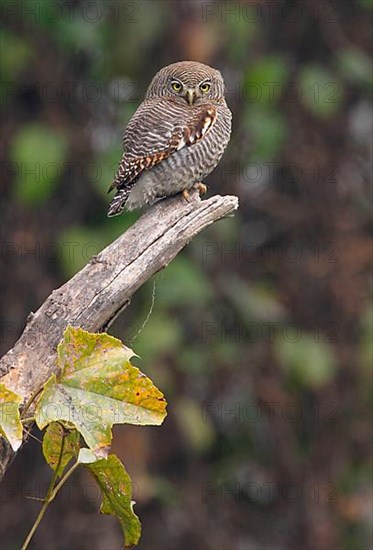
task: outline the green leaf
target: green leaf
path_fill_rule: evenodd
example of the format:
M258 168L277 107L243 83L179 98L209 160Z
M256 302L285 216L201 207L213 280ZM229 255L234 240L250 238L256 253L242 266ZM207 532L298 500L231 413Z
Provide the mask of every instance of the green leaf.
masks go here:
M114 455L109 455L107 459L103 459L89 463L82 462L87 469L92 473L102 491L103 501L100 509L101 513L117 516L121 525L124 537L124 546L126 549L135 546L139 541L141 534L141 525L139 519L133 511L132 490L132 483L131 479L120 460Z
M58 382L54 374L46 383L35 412L36 422L41 430L51 422L59 420L72 423L83 437L90 448L97 456L106 457L112 440L111 428L113 424L126 423L141 425L161 425L166 415L166 402L162 393L154 385L151 380L130 363L130 358L135 355L133 351L125 346L117 339L106 334L92 334L78 328L68 327L65 332L63 340L58 347L58 365L61 370L61 376Z
M15 188L16 195L24 203L30 205L36 205L41 203L51 196L57 185L62 174L66 148L66 143L64 139L50 128L40 124L33 124L23 127L15 137L11 145L11 158L16 165L18 173Z
M0 433L8 440L14 452L18 450L22 443L23 426L20 419L19 406L22 401L21 397L10 390L3 384L0 384Z
M43 438L42 450L45 458L50 467L55 471L58 466L57 474L60 478L64 470L72 458L77 457L79 452L80 444L80 435L78 431L74 429L72 430L66 428L59 423L53 422L48 426ZM63 444L62 455L60 461L61 449L62 442Z

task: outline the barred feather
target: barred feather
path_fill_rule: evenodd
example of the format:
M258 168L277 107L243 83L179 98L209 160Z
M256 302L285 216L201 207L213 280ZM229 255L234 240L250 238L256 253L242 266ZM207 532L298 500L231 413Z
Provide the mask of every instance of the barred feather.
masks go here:
M123 210L125 206L126 201L133 186L135 182L132 184L118 190L118 191L115 195L110 204L107 215L108 217L112 217L120 214Z

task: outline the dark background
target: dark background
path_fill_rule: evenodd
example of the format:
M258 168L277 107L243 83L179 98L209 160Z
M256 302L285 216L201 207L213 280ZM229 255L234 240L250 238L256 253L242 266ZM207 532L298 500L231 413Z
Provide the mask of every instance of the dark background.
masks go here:
M121 155L121 135L157 69L184 58L202 61L220 69L227 84L227 100L234 114L232 140L218 169L208 178L209 194L238 194L241 206L236 216L218 223L201 234L155 280L155 306L146 327L138 334L152 302L153 280L144 285L111 330L142 357L136 364L163 390L169 403L167 419L161 428L116 426L114 451L121 457L134 482L135 509L144 525L140 548L177 550L366 549L371 547L370 393L371 329L369 264L371 257L370 189L372 149L371 1L258 1L252 2L79 2L2 2L2 109L2 269L1 350L6 353L21 334L28 313L37 309L53 289L61 285L136 219L138 213L107 220L108 188ZM87 472L78 470L51 506L30 547L46 550L71 548L113 550L122 546L119 524L113 518L98 515L100 496ZM4 550L19 548L41 505L31 498L43 496L52 472L43 460L39 442L31 440L9 469L2 491L1 537Z

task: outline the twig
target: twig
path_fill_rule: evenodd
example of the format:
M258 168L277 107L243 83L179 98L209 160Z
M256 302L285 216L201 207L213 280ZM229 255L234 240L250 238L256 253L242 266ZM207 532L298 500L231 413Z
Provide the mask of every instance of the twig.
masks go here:
M55 494L57 493L55 486L58 476L58 472L63 456L64 449L65 443L65 435L62 438L60 451L58 461L51 480L48 488L47 493L42 506L38 515L22 546L21 550L26 550L37 528L44 516L47 508L51 501L55 498Z

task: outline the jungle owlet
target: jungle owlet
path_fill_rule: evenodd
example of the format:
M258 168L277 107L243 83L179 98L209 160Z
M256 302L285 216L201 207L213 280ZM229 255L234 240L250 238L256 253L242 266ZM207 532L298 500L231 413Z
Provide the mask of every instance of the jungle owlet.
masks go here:
M154 202L159 198L174 195L182 191L187 199L188 191L194 186L206 190L201 180L213 170L221 158L230 138L232 116L224 97L224 82L219 71L198 62L185 61L172 64L161 69L154 77L147 91L145 98L129 122L123 137L124 152L115 178L109 190L116 188L117 191L109 207L108 216L113 216L121 213L123 209L132 210Z

